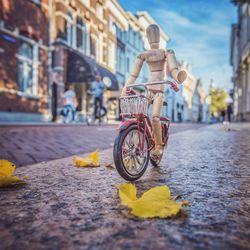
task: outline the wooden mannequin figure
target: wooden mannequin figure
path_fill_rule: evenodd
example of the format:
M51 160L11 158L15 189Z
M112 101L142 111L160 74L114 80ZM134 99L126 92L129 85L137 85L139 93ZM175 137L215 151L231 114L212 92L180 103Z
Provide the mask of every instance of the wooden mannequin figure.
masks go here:
M140 53L137 57L135 61L134 66L127 83L126 84L122 91L122 96L126 95L126 91L127 89L126 85L135 83L140 73L140 71L145 60L148 65L150 71L148 83L149 82L163 81L166 75L166 62L167 64L172 78L179 83L184 82L187 76L186 72L183 70L179 70L178 64L173 50L165 50L159 48L160 40L160 31L159 27L155 24L150 24L146 30L147 39L150 45L150 49L144 52ZM151 86L149 88L149 97L152 101L153 105L152 114L152 126L153 134L155 142L155 148L150 152L154 156L159 156L163 153L162 142L162 135L160 119L163 104L164 96L164 86L161 84L157 85Z

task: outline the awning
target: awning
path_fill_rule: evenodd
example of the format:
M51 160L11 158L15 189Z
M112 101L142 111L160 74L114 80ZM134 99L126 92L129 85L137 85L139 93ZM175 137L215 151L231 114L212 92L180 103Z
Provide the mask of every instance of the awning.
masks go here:
M67 52L68 59L67 60L67 83L82 83L88 81L92 81L96 78L94 77L99 74L102 78L107 87L108 90L112 90L116 91L120 89L119 88L118 82L115 75L107 69L100 65L93 59L87 56L68 49Z

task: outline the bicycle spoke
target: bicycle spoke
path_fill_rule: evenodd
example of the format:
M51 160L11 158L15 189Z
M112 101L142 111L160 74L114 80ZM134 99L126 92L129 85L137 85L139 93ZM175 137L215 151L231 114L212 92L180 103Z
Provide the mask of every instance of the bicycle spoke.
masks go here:
M123 146L127 146L127 149L131 148L130 147L129 143L127 141L127 137L124 141L125 145Z
M137 162L138 162L139 165L143 165L142 164L139 159L137 155L135 157Z
M124 144L122 147L122 157L125 157L131 154L132 150L132 149L129 148L129 144L127 149Z
M128 153L127 154L122 156L124 160L131 157L129 156L131 155L130 152Z
M130 140L132 145L134 145L134 131L133 133L132 131Z
M133 160L129 159L129 170L132 170L132 161Z
M133 157L133 158L135 165L135 169L138 173L140 169L140 163L139 165L139 169L137 166L138 161L136 160L136 156Z
M129 162L130 158L125 158L123 161L126 168L130 167L129 166Z
M135 175L139 174L145 166L145 159L146 155L148 152L147 150L148 146L147 142L145 139L144 144L143 151L140 150L139 145L139 137L142 141L144 135L142 134L144 133L137 131L139 130L131 130L127 135L123 142L122 149L122 157L123 163L125 168L130 174Z

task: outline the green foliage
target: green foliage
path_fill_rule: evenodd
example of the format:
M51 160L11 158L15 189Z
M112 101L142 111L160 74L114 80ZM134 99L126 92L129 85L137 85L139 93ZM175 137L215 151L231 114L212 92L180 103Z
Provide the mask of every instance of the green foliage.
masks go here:
M210 89L211 103L210 109L212 114L216 116L218 116L222 110L226 110L227 106L226 100L228 95L226 91L223 89L217 88L213 88L211 89Z

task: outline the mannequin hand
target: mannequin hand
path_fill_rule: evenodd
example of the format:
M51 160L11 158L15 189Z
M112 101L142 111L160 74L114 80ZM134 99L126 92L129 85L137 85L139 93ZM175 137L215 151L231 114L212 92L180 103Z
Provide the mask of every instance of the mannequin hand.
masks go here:
M180 84L184 82L186 80L187 76L187 75L186 71L182 70L180 70L178 71L177 69L173 69L175 70L172 70L171 75L174 80Z
M183 83L186 79L187 78L187 74L186 71L182 70L181 69L178 73L177 78L179 83Z
M126 96L127 94L127 88L128 87L124 86L121 92L121 96Z

